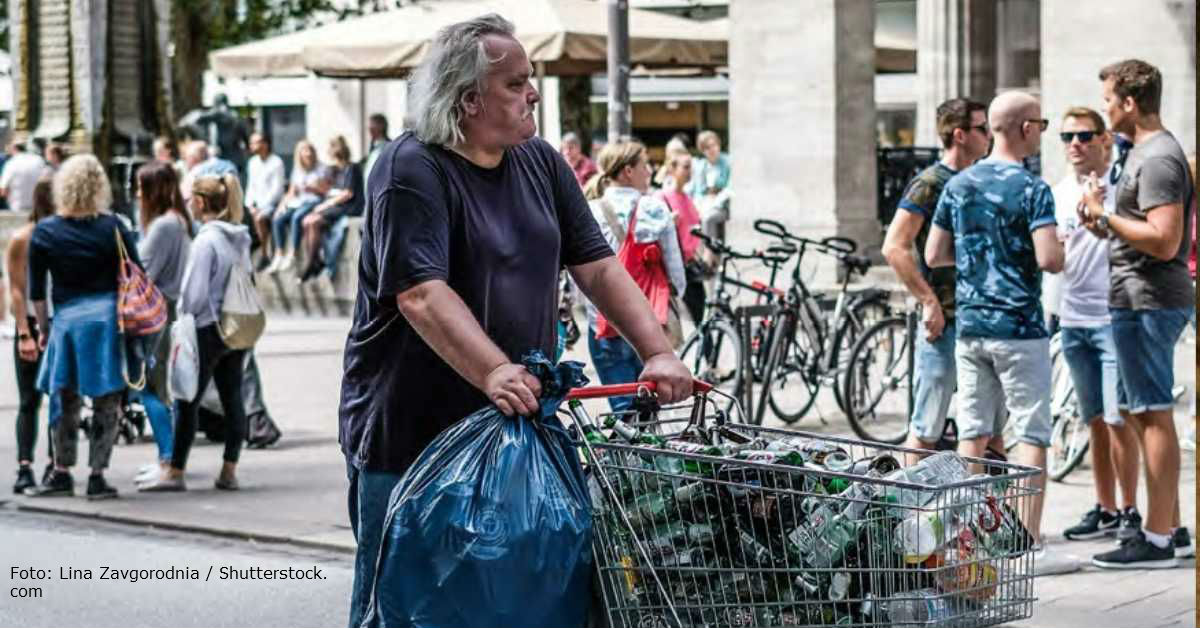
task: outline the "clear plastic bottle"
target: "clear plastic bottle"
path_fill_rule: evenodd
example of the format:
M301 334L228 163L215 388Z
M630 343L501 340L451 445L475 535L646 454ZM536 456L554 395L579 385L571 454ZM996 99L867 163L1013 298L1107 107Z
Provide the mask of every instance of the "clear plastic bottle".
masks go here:
M887 611L891 623L920 626L939 627L950 626L956 615L955 609L947 598L933 589L922 589L900 593L887 600Z

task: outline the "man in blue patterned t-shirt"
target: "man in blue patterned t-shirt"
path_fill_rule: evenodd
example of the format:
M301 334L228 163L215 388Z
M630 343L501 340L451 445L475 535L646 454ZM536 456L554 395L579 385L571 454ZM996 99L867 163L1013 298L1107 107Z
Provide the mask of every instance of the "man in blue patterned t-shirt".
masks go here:
M957 357L959 406L960 454L981 456L991 435L1002 432L1005 408L1015 425L1023 462L1044 469L1051 431L1050 400L1051 369L1048 338L1040 302L1042 271L1061 272L1064 252L1057 238L1053 195L1048 185L1021 167L1021 160L1039 150L1040 135L1048 126L1037 100L1023 92L1008 92L996 98L989 108L989 122L996 140L991 156L961 172L948 182L937 205L925 253L930 268L956 265ZM1024 521L1035 539L1039 538L1043 493L1034 499ZM1044 473L1035 481L1039 488L1044 488Z

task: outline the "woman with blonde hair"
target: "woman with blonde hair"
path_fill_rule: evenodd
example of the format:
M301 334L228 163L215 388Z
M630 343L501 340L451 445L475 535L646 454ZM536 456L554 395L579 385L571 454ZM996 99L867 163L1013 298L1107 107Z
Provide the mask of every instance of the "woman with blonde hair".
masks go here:
M226 345L217 327L227 285L235 268L250 272L250 229L243 224L242 192L236 175L227 174L220 177L201 177L194 180L190 204L194 215L202 224L192 244L184 276L178 307L180 314L189 314L195 317L199 370L197 393L193 400L179 400L170 466L152 480L139 486L139 491L186 491L183 477L188 457L196 434L200 401L210 382L215 384L226 421L224 463L213 485L220 490L237 490L239 486L235 473L247 429L247 418L243 404L242 383L246 350L233 350Z
M42 396L36 386L38 372L41 364L41 352L38 347L40 331L36 318L29 309L27 297L27 265L30 240L38 222L54 214L51 189L52 175L44 175L35 185L33 192L33 208L29 215L29 222L12 233L6 253L6 266L11 276L9 283L10 305L15 324L14 351L15 372L18 391L18 406L16 426L18 467L17 480L13 487L14 494L23 494L26 489L38 486L32 471L33 456L38 432L38 417ZM52 462L47 465L44 477L48 477L53 468ZM52 460L53 450L51 445L48 449ZM52 438L47 438L47 443L52 443Z
M101 163L91 154L82 154L68 158L54 176L52 187L57 214L36 224L29 246L29 297L33 302L40 331L39 348L45 353L38 377L38 389L50 395L54 445L54 470L42 486L25 492L35 496L73 495L74 483L69 468L76 463L82 397L91 397L93 414L89 431L89 463L91 471L87 486L88 499L115 498L118 492L103 477L118 435L121 398L126 387L125 352L117 321L117 287L121 245L134 263L141 267L133 235L108 209L112 201L110 184ZM55 308L52 326L46 301L50 277L49 295Z
M272 219L272 244L274 261L267 271L273 274L295 268L295 259L302 235L301 230L301 221L314 208L321 203L329 189L328 170L319 160L316 149L310 141L302 140L296 144L289 187Z
M585 192L602 234L614 251L619 251L631 230L636 244L657 243L661 253L660 263L674 294L683 294L686 283L682 256L671 210L660 197L649 195L651 171L644 145L635 141L619 141L605 146L598 158L599 173L588 183ZM637 381L643 365L633 347L620 336L602 337L597 328L598 311L589 301L586 305L589 325L588 340L589 351L601 382L606 385ZM613 411L623 411L632 405L632 397L615 397L608 400Z
M728 155L721 150L721 140L715 131L705 130L697 136L697 147L702 155L693 160L692 173L693 179L689 189L689 194L701 213L706 234L719 239L724 239L724 226L730 216L730 207L731 193L729 187L731 172L731 165Z
M302 223L305 248L306 268L298 280L305 282L318 276L324 268L333 279L336 268L336 252L329 251L329 259L321 259L323 237L337 221L346 216L357 216L362 214L365 195L362 170L359 164L351 161L351 153L345 138L339 135L331 139L329 152L332 162L330 179L332 187L327 197L304 218Z

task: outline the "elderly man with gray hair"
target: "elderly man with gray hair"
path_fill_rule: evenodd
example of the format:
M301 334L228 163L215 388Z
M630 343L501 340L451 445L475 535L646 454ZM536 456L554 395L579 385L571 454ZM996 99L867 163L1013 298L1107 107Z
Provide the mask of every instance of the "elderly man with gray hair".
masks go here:
M655 382L661 401L674 403L691 394L692 377L675 355L648 303L603 238L571 169L549 144L535 136L534 108L541 98L530 82L532 66L510 23L498 15L488 15L441 29L412 81L413 129L384 147L370 175L353 324L346 343L339 415L341 446L348 463L350 516L358 547L349 625L357 626L369 600L389 496L402 474L440 431L491 402L507 415L526 415L537 410L540 383L517 362L531 348L552 356L556 345L557 281L560 268L567 267L577 284L633 345L646 364L640 379Z
M581 188L586 185L591 178L599 173L596 165L588 156L583 153L581 140L575 132L567 132L561 138L560 151L564 158L570 166Z

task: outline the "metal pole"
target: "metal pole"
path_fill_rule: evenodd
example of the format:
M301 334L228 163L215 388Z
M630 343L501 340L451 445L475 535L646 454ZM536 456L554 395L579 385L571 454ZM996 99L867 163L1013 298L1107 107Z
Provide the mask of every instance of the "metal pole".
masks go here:
M545 64L542 60L535 64L536 80L536 86L539 96L544 100L537 106L537 128L539 137L545 138L545 91L544 87L545 69Z
M607 52L608 100L608 142L613 142L631 133L631 113L629 91L630 58L628 20L628 0L608 0L608 33Z

